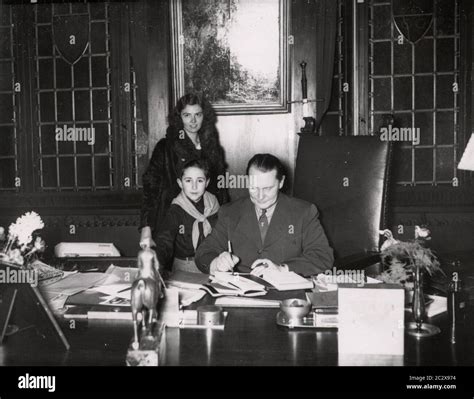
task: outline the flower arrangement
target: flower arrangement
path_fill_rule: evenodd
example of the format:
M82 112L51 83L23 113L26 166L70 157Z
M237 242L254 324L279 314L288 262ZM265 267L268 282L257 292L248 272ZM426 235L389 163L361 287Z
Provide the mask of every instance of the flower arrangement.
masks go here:
M10 262L22 266L30 261L38 254L44 251L45 247L45 242L34 232L43 228L44 224L40 216L35 212L27 212L9 226L8 235L5 234L5 229L0 226L0 260Z
M415 239L407 242L402 242L394 239L391 231L387 229L379 232L387 238L381 248L381 260L383 265L387 266L387 269L376 278L386 283L395 283L403 285L405 289L412 289L414 284L414 275L415 267L419 266L421 271L426 271L430 276L434 273L441 270L439 261L431 249L425 247L426 241L430 240L430 230L415 225Z

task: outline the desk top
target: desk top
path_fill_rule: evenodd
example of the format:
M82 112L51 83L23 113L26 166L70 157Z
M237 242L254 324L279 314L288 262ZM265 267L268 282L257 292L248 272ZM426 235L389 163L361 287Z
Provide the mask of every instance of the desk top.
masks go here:
M208 366L295 366L334 366L342 364L338 354L338 337L337 330L287 329L276 324L277 309L227 308L229 314L225 330L199 330L167 328L166 335L166 358L163 365ZM131 322L115 320L61 320L60 324L71 345L70 351L66 352L48 347L34 328L28 328L9 337L3 346L0 346L0 365L52 365L121 366L125 365L127 350L132 338L133 330ZM450 365L474 365L474 308L472 301L467 310L467 322L459 337L457 344L453 345L449 343L447 313L433 317L432 322L441 328L441 334L421 340L405 335L405 355L400 359L389 357L368 357L362 360L362 364L419 366ZM207 296L202 301L212 303L213 299Z
M333 366L342 364L338 354L337 330L292 330L276 325L276 315L279 309L228 308L229 314L225 330L201 330L166 328L166 358L163 365L210 366ZM62 320L61 326L71 345L71 350L67 353L47 346L34 329L26 329L11 336L4 346L0 347L0 361L2 365L42 365L121 366L125 365L126 353L133 334L132 323L127 321L105 320L74 321ZM405 354L402 358L375 356L357 359L361 365L474 365L474 316L470 306L466 327L456 345L451 345L449 341L446 315L435 316L433 322L442 328L441 334L420 341L410 336L405 336Z

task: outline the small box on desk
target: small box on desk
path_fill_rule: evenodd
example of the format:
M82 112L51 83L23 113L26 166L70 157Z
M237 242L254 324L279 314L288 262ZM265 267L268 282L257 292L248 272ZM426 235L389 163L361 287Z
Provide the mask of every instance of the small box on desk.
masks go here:
M338 340L338 354L399 355L404 354L404 303L405 299L404 290L400 285L390 284L365 285L361 287L356 284L339 284L338 291L339 321Z

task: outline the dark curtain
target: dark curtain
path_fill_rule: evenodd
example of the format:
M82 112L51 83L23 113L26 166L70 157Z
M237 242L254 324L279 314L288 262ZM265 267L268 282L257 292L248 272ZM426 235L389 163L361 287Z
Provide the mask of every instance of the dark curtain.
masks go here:
M316 125L316 131L317 133L330 104L333 79L337 23L337 0L317 0L317 15L315 23L316 27L316 97L324 100L317 102L316 108L317 112Z
M135 71L138 96L138 102L145 131L148 135L148 90L147 75L148 53L148 4L147 0L142 0L129 4L130 24L130 42L133 67Z

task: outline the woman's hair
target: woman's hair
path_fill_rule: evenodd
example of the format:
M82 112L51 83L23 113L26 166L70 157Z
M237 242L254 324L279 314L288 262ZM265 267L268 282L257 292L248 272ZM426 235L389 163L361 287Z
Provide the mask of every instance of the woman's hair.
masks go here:
M180 177L182 180L185 171L189 168L193 167L201 169L204 173L206 179L209 179L209 173L210 175L209 168L209 163L204 159L197 160L196 158L185 163L183 166Z
M224 153L219 141L218 133L215 125L217 120L215 112L210 103L200 94L186 94L178 100L176 106L169 117L169 123L171 127L173 127L176 133L183 129L183 123L181 117L182 110L188 105L198 105L202 108L203 114L203 120L201 128L198 133L204 157L210 161L210 165L216 168L216 171L221 171L225 169Z

